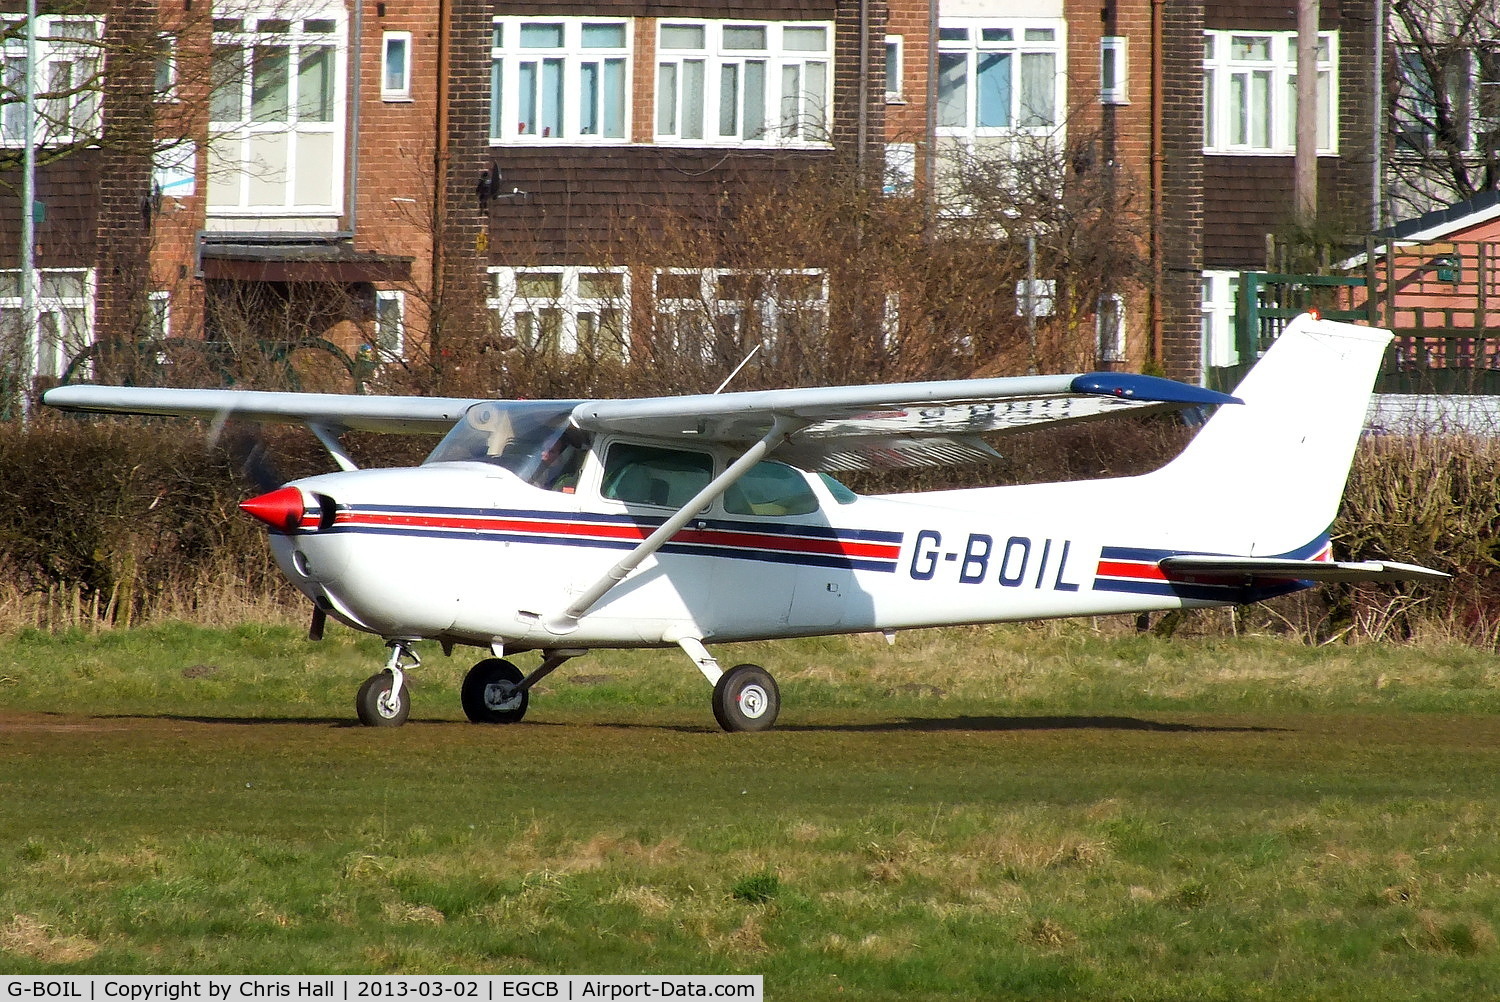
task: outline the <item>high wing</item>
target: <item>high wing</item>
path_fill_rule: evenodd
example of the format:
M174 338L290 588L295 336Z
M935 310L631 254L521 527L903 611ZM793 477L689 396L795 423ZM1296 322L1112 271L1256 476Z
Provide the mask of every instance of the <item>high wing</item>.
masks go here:
M413 434L444 434L477 399L234 390L70 385L49 389L43 396L43 403L66 411L171 416L195 416L214 420L235 419L268 422L301 422L339 432L348 430Z
M1093 373L811 388L580 402L572 412L572 422L584 431L629 433L666 440L690 439L747 447L778 424L788 432L776 455L805 469L831 471L928 466L991 460L998 456L979 435L1159 410L1238 402L1233 396L1165 379L1125 373ZM72 385L46 391L43 403L70 411L306 423L344 466L348 461L333 439L344 431L442 434L478 399L356 395L237 390Z
M1419 580L1439 580L1450 578L1449 574L1421 566L1391 561L1332 561L1204 555L1180 555L1162 558L1157 565L1168 577L1190 576L1194 579L1238 580L1272 577L1280 579L1334 582Z
M1210 404L1239 403L1236 397L1166 379L1125 373L1094 373L795 389L585 402L573 410L572 421L584 430L623 432L665 439L692 439L738 445L756 441L778 420L795 429L777 456L808 470L832 471L938 465L996 458L996 453L977 436L1038 426Z

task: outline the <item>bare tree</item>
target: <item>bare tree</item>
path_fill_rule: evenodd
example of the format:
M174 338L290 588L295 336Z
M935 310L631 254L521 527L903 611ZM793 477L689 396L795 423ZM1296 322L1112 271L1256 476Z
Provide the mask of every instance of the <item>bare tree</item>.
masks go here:
M1410 216L1440 205L1465 200L1500 185L1500 7L1490 0L1395 0L1391 7L1393 45L1388 65L1387 94L1392 146L1388 160L1388 210L1396 217Z

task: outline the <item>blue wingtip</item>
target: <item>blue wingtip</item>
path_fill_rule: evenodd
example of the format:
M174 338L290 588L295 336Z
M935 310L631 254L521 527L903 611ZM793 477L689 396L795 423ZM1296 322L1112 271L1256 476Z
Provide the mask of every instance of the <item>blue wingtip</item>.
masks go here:
M1118 397L1123 399L1153 402L1167 402L1196 405L1242 404L1241 398L1213 390L1159 377L1129 373L1096 372L1078 376L1072 381L1071 389L1078 393Z

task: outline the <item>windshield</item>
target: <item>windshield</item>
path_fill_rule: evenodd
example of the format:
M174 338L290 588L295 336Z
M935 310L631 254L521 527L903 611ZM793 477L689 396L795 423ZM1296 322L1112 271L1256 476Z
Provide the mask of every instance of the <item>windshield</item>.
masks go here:
M570 426L569 418L577 402L541 401L483 402L473 405L424 461L424 465L448 462L484 462L503 467L529 483L549 489L570 490L587 450L587 436Z

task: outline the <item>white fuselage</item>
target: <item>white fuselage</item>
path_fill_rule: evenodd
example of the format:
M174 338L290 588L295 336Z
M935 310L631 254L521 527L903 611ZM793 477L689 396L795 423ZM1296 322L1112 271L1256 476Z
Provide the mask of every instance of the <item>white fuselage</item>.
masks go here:
M554 618L675 509L610 501L601 496L598 465L591 456L574 492L544 490L482 463L439 463L412 469L352 471L296 482L310 500L322 494L336 502L336 515L318 528L318 505L311 502L301 530L271 535L278 562L291 580L328 612L358 628L384 636L523 648L654 646L674 643L682 636L725 641L1142 611L1242 601L1266 594L1223 584L1167 583L1154 565L1167 552L1314 554L1322 540L1226 538L1226 512L1176 511L1164 473L1120 480L1032 485L838 501L817 477L807 476L818 510L798 515L733 515L717 500L609 592L567 632L559 632Z

